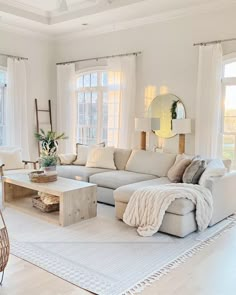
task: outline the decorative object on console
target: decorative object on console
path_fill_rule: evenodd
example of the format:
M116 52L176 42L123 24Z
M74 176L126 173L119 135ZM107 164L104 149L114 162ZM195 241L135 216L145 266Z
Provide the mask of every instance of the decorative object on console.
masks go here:
M174 133L179 134L179 153L181 154L185 152L185 134L190 134L191 132L191 119L176 119L172 120L172 129Z
M6 226L1 210L0 211L0 215L3 227L1 228L0 229L0 271L2 274L1 280L0 281L0 285L2 285L4 275L4 271L8 261L10 252L10 244L7 230Z
M141 148L142 150L146 150L146 133L151 131L154 130L159 130L160 128L160 119L158 118L153 118L144 117L140 118L135 118L135 130L137 131L141 131L141 144L140 142Z

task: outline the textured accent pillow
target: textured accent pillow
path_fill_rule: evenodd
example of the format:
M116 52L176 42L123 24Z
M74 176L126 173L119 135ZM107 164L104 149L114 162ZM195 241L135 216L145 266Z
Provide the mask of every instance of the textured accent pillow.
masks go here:
M9 148L9 150L0 150L0 163L5 165L4 169L8 170L17 169L23 169L23 166L21 153L21 149L17 148L13 149Z
M227 169L224 164L222 160L218 159L212 159L208 164L203 174L202 174L200 179L199 182L200 185L206 187L206 183L209 178L212 177L217 177L225 175L225 174L227 171Z
M185 171L185 170L191 163L191 159L186 158L182 157L184 158L177 158L175 163L169 170L167 176L171 182L177 183L182 182L183 175Z
M168 171L174 163L176 158L176 154L166 153L160 153L148 151L140 150L133 150L125 168L128 171L153 175L160 177L164 177L167 176Z
M115 148L114 156L114 160L116 168L119 170L125 170L125 167L131 154L132 150L130 149L125 149Z
M75 161L72 163L75 165L86 165L89 151L93 148L96 147L104 147L105 145L105 143L103 142L98 144L90 146L87 145L77 144L77 157Z
M88 158L87 160L86 167L90 167L103 168L116 170L116 168L114 162L114 151L115 151L114 147L97 147L91 149L88 154Z
M74 162L77 156L78 155L71 153L67 153L69 154L59 154L58 156L60 160L60 164L63 165L69 165L73 163L71 162Z
M186 169L183 176L183 182L185 183L198 184L198 182L202 174L206 168L207 165L205 160L195 160L191 162L191 163Z

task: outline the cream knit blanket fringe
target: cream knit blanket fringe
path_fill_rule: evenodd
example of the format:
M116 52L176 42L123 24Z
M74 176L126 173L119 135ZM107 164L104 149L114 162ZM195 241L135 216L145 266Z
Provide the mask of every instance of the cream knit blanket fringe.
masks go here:
M135 191L131 197L123 216L123 221L127 224L134 227L138 227L137 231L140 236L151 236L158 231L162 223L164 215L170 204L176 199L183 198L191 200L196 206L196 221L198 226L198 230L202 231L208 227L212 216L213 208L213 200L211 192L207 189L199 185L188 184L184 184L167 184L155 186L144 187Z

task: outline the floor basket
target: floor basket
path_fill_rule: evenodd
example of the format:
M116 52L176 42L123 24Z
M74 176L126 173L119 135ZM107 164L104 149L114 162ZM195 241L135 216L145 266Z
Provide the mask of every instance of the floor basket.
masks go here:
M0 211L0 218L2 221L3 226L4 227L0 228L0 273L2 273L2 275L0 281L0 285L2 285L4 275L4 271L6 266L8 262L10 251L10 244L7 230L6 226L1 210Z
M43 212L47 213L57 211L59 211L59 203L53 204L46 204L42 202L39 196L34 196L32 199L32 203L35 208L37 208Z

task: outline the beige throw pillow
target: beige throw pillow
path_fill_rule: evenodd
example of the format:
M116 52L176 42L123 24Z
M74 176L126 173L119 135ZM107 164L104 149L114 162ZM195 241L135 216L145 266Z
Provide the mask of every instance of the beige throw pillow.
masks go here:
M185 171L185 170L191 163L191 159L185 158L184 157L179 159L177 158L175 163L169 170L167 176L171 182L177 183L182 182L183 175Z
M86 167L90 167L103 168L116 170L116 167L114 163L114 151L115 151L114 147L96 147L98 148L93 148L89 151L88 156Z
M78 155L71 153L67 153L69 154L59 154L58 156L60 160L60 164L63 165L69 165L73 163L71 162L74 162L77 156Z
M227 169L224 164L222 160L218 159L212 159L208 164L204 172L201 176L199 182L200 185L206 187L207 180L212 177L217 177L224 176L227 171Z
M186 169L183 176L183 182L185 183L198 184L198 182L202 174L206 168L207 165L205 160L195 160L191 162L191 163Z
M75 161L72 163L75 165L86 165L89 151L93 148L96 147L104 147L105 145L105 143L103 142L96 145L89 146L87 145L77 144L77 157Z

